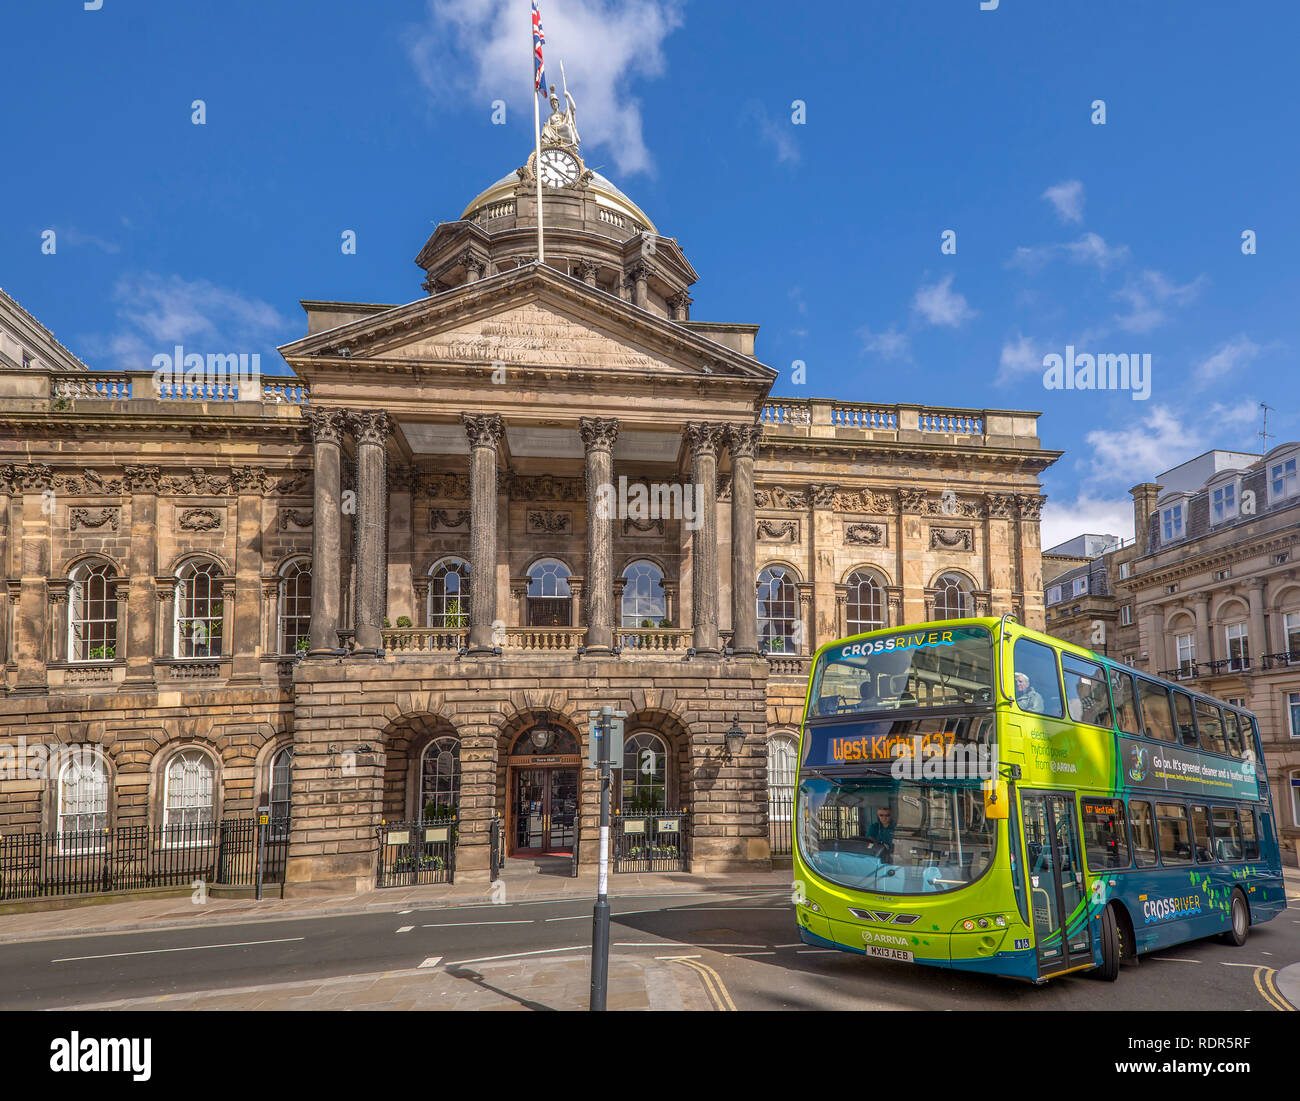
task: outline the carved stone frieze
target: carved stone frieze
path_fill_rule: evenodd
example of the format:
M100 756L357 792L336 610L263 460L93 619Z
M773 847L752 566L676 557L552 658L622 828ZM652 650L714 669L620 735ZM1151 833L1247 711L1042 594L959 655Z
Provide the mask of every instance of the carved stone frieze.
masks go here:
M176 517L177 528L182 531L195 532L208 532L221 530L224 526L225 518L225 510L210 508L191 508L178 511Z
M526 526L528 533L550 535L571 534L573 529L571 513L566 511L536 510L528 510L526 516Z
M307 530L313 526L314 512L310 509L303 509L281 508L278 514L277 526L280 531L297 530Z
M951 527L930 527L930 548L938 550L956 550L968 552L974 552L974 534L972 529Z
M755 507L761 509L778 509L801 510L808 508L808 496L805 490L787 490L781 487L759 488L755 493Z
M759 541L790 543L798 542L800 527L798 520L779 521L775 520L760 520L757 524L757 537Z
M69 510L69 531L108 529L115 532L119 530L120 516L120 509L113 507L97 509L76 507Z
M888 492L877 492L866 488L855 490L839 490L834 496L833 508L835 512L858 513L873 515L883 515L893 513L895 505L892 495Z
M851 545L864 546L885 546L887 542L887 530L884 524L857 523L845 525L845 542Z
M447 509L430 509L429 530L433 532L446 532L468 530L470 522L470 510L466 509L451 510Z

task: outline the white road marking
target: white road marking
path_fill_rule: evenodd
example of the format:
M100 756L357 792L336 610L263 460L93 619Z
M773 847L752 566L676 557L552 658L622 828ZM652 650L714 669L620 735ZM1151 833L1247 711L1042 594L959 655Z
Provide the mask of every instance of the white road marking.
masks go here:
M617 947L676 947L677 945L673 942L617 942L612 946Z
M433 956L427 958L417 966L420 968L431 968L437 966L443 958L442 956Z
M1204 962L1202 961L1193 959L1172 957L1164 957L1150 956L1149 959L1164 962L1179 962L1197 964Z
M396 930L396 933L401 934L407 933L413 930L414 926L408 925L400 927Z
M516 920L493 921L480 921L425 924L421 927L428 928L465 927L478 927L492 925L527 924L536 923L531 919L514 919Z
M571 951L590 950L590 944L566 947L546 949L486 957L482 957L457 961L447 964L448 967L458 966L476 963L489 962Z
M50 963L69 962L76 962L88 960L181 952L211 949L240 947L304 941L306 937L294 937L269 940L155 949L62 958L54 959Z
M398 911L399 915L403 915L408 914L413 912L413 910L409 909L405 910Z
M1220 961L1223 966L1230 966L1254 968L1262 966L1258 964Z
M754 951L750 952L745 952L731 953L732 956L737 957L771 956L775 955L776 951Z
M838 950L824 949L802 949L795 954L840 954Z

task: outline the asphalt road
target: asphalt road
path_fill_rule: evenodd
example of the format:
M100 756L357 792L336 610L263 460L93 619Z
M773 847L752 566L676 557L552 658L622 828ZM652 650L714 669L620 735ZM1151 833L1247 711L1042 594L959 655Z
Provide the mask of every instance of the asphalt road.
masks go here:
M1117 983L1106 984L1085 975L1060 978L1041 987L811 948L799 943L787 891L751 895L658 895L651 897L613 897L612 943L622 951L695 956L719 974L736 1008L749 1010L856 1009L1172 1010L1183 1009L1275 1011L1258 979L1300 960L1300 908L1252 930L1246 946L1236 949L1209 939L1141 958L1140 965L1125 967ZM65 938L0 945L0 1010L72 1006L129 997L275 983L412 968L436 956L440 967L519 955L590 950L591 902L566 901L485 905L293 919Z

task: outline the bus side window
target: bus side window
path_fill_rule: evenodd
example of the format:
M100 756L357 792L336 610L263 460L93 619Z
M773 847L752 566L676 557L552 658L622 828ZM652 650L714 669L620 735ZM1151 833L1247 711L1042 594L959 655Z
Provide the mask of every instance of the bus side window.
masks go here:
M1089 869L1094 872L1106 869L1128 868L1130 864L1128 837L1122 800L1093 798L1084 796L1082 801L1085 850Z
M1241 832L1236 810L1232 807L1216 806L1211 809L1217 859L1221 861L1233 861L1242 859Z
M1147 737L1173 743L1175 737L1168 691L1165 687L1140 678L1138 682L1141 711Z
M1260 860L1260 849L1256 813L1253 808L1241 808L1241 820L1243 831L1243 858L1247 860Z
M1172 693L1180 742L1185 745L1196 746L1197 742L1193 715L1191 698L1184 693L1175 689Z
M1061 693L1057 672L1056 650L1023 637L1016 641L1013 652L1014 672L1014 692L1017 704L1022 711L1059 718L1063 716Z
M1157 819L1159 846L1162 863L1166 865L1193 863L1193 851L1186 807L1178 804L1157 804Z
M1215 858L1210 833L1208 807L1201 805L1193 805L1191 809L1192 832L1195 846L1196 858L1198 862L1214 862Z
M1225 734L1229 752L1233 757L1241 758L1243 749L1243 736L1239 716L1234 712L1225 710Z
M1129 813L1132 830L1133 849L1136 866L1141 867L1157 865L1157 860L1152 808L1150 802L1129 800Z
M1110 704L1105 673L1101 665L1062 653L1061 660L1069 716L1076 722L1110 729L1112 725Z
M1224 725L1222 713L1218 707L1207 701L1196 699L1195 704L1195 711L1201 747L1222 754L1228 754L1227 746L1224 734Z
M1132 675L1119 670L1112 670L1110 677L1118 728L1125 733L1134 734L1142 734L1142 728L1139 720Z

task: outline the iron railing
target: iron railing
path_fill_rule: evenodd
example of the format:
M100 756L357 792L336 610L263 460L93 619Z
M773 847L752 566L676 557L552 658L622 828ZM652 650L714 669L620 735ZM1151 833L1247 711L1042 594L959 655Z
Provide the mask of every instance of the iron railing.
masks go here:
M209 884L250 886L256 883L260 830L266 831L263 871L263 883L283 883L288 847L288 831L279 823L260 828L254 819L229 819L218 822L203 822L159 827L129 826L91 830L16 834L0 837L0 901L171 887L188 887L198 881Z
M615 816L611 829L613 871L617 873L689 871L688 817L684 812L664 810Z
M383 824L378 831L379 851L377 886L381 888L441 883L454 883L456 846L459 827L457 818L434 822L423 821Z

